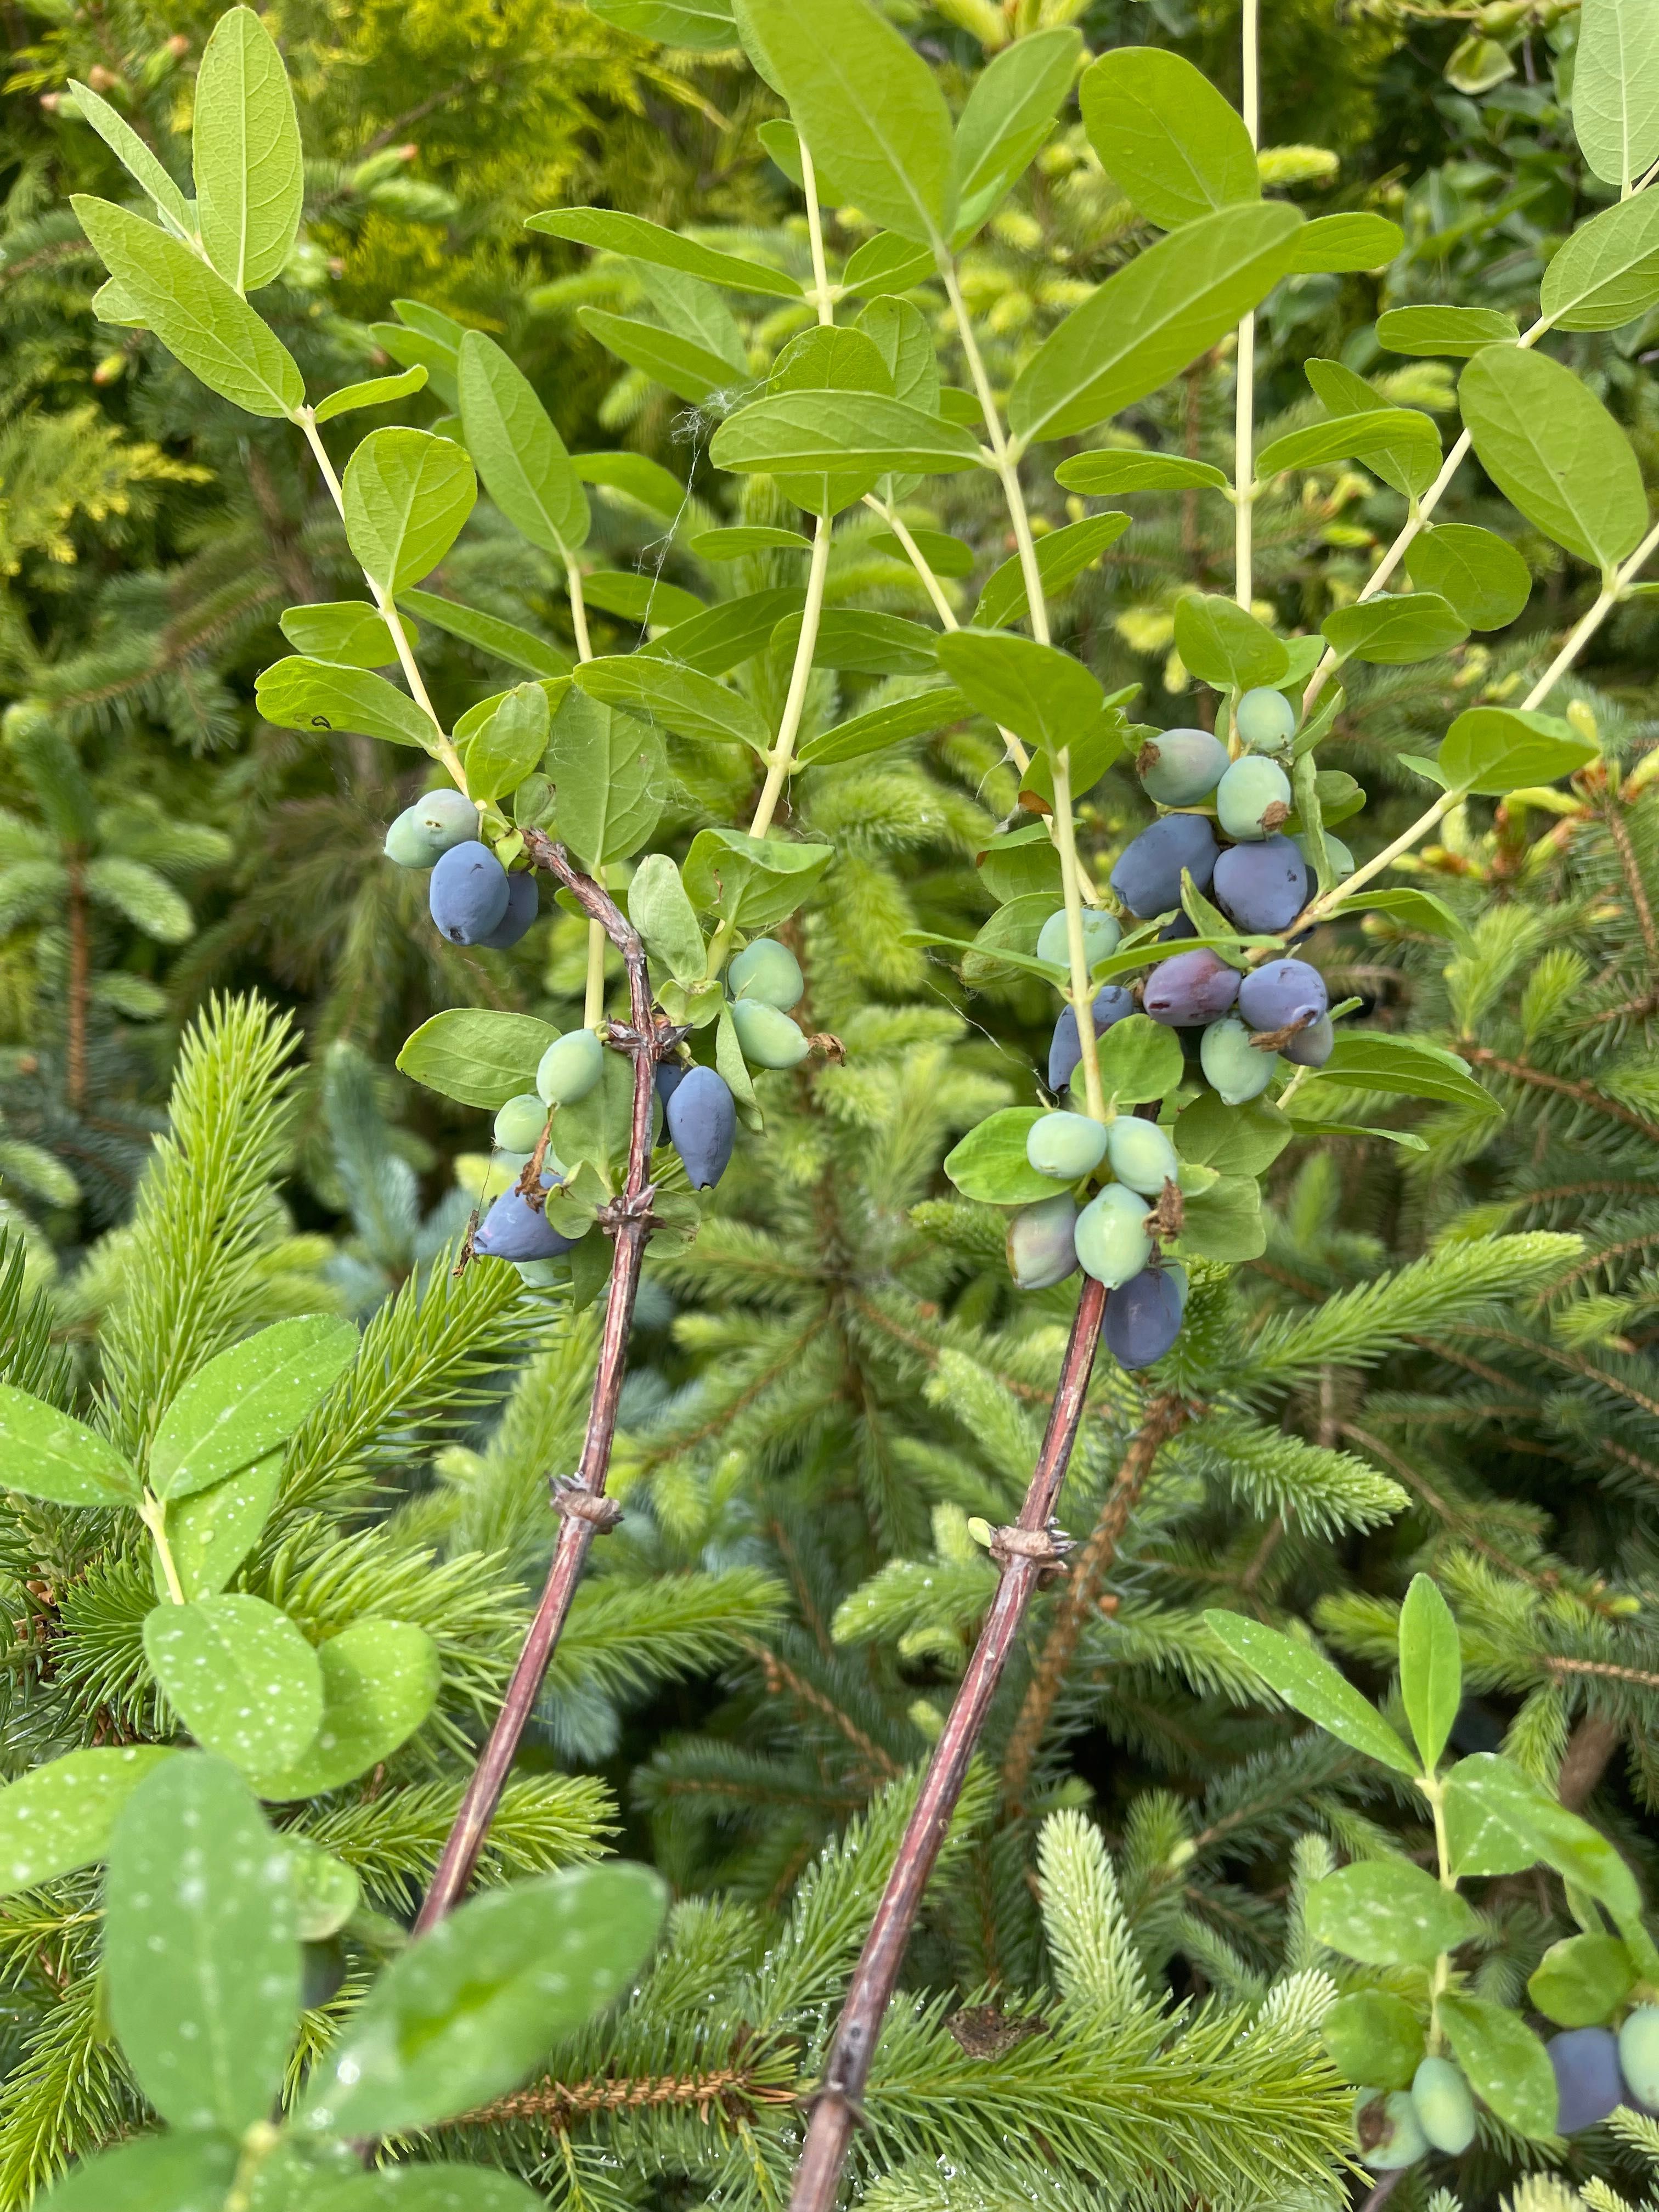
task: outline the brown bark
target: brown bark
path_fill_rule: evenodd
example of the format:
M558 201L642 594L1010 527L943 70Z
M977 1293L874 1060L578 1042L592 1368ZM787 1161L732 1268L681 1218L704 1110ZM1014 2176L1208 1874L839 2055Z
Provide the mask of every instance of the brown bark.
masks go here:
M1573 1729L1562 1759L1558 1779L1558 1793L1563 1805L1576 1812L1581 1810L1599 1784L1607 1766L1622 1736L1619 1723L1603 1716L1586 1713Z
M443 1917L463 1897L487 1840L489 1829L566 1619L594 1534L615 1524L617 1510L604 1498L644 1250L652 1224L649 1174L655 1070L660 1051L681 1033L657 1031L643 946L636 933L603 888L576 868L563 848L541 832L526 831L526 845L534 866L552 874L604 927L624 959L629 988L630 1023L611 1024L611 1042L635 1057L635 1083L629 1159L623 1193L599 1214L601 1226L615 1238L616 1249L585 1442L574 1477L554 1489L562 1519L550 1569L498 1716L446 1844L415 1929L419 1934Z
M1059 1556L1048 1530L1079 1424L1104 1312L1105 1286L1085 1278L1037 1463L1016 1525L1000 1532L992 1549L1002 1573L975 1648L930 1762L917 1801L868 1932L843 2005L794 2180L791 2212L830 2212L883 2018L891 1998L915 1917L945 1836L991 1704L1039 1575Z

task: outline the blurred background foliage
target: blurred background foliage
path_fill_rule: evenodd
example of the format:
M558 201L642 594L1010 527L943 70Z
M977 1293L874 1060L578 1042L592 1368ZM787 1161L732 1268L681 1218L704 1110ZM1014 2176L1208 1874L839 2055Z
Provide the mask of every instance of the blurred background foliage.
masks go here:
M1391 1610L1417 1564L1453 1596L1475 1688L1459 1723L1464 1749L1505 1741L1659 1874L1659 804L1649 781L1659 598L1635 597L1600 635L1569 692L1603 763L1569 793L1473 804L1417 861L1469 931L1467 945L1414 938L1382 916L1325 936L1315 957L1384 1019L1413 1010L1480 1069L1508 1109L1502 1125L1372 1099L1367 1115L1426 1149L1333 1137L1274 1170L1270 1251L1231 1287L1202 1283L1188 1383L1297 1442L1352 1455L1352 1489L1299 1516L1272 1453L1186 1446L1124 1504L1105 1567L1061 1587L988 1745L1005 1818L964 1855L917 1972L968 1990L1038 1972L1041 1937L1028 1879L1035 1817L1091 1802L1121 1853L1123 1905L1146 1959L1179 1990L1248 1994L1285 1964L1288 1847L1307 1831L1363 1850L1368 1822L1409 1818L1340 1753L1239 1715L1243 1692L1194 1627L1205 1605L1299 1618L1384 1676ZM99 325L90 309L100 276L65 196L123 187L65 80L80 76L114 101L179 174L194 68L216 10L8 0L9 78L0 117L0 1219L21 1257L0 1319L18 1328L24 1278L45 1296L43 1329L95 1377L97 1322L149 1135L161 1124L183 1025L219 990L254 991L293 1018L301 1042L282 1185L291 1261L311 1302L365 1318L434 1279L492 1172L483 1119L406 1084L389 1062L404 1035L435 1007L465 1001L576 1018L582 926L554 909L511 955L461 951L429 928L420 879L382 864L385 823L413 795L409 773L369 740L314 740L261 725L252 683L294 602L352 589L335 516L286 428L232 416L138 334ZM533 1758L600 1774L619 1793L620 1820L686 1890L720 1885L775 1907L817 1849L926 1752L989 1587L965 1516L1004 1510L1021 1486L1057 1358L1068 1294L1013 1299L989 1212L945 1202L937 1164L956 1132L1030 1090L1042 994L1006 976L973 997L902 939L915 926L968 934L989 910L974 856L1016 805L993 749L959 732L819 775L802 819L834 830L839 858L799 925L812 1028L841 1036L848 1059L811 1076L765 1077L766 1133L722 1185L719 1217L691 1252L650 1269L635 1363L621 1484L629 1509L587 1601L589 1628L561 1658ZM293 0L271 11L298 86L308 167L307 217L292 260L264 297L314 392L409 353L410 301L498 335L533 380L599 487L599 648L632 639L653 580L702 598L773 580L699 560L690 544L714 521L793 520L762 486L738 515L702 463L714 406L624 369L586 334L583 307L626 307L666 322L672 288L526 230L539 208L597 204L692 229L741 226L752 249L798 261L805 252L793 198L757 129L772 111L733 58L672 53L556 0ZM1576 20L1559 0L1478 7L1281 0L1267 13L1263 175L1312 212L1380 208L1403 225L1406 251L1387 270L1288 280L1261 319L1258 421L1279 430L1314 412L1303 364L1332 356L1450 422L1454 364L1384 354L1374 331L1389 306L1447 300L1524 311L1571 223L1608 196L1580 169L1563 104ZM592 1355L591 1330L526 1322L518 1377L501 1368L436 1442L422 1429L388 1456L383 1477L410 1542L501 1549L526 1584L538 1578L552 1520L541 1486L570 1447ZM1414 669L1354 670L1339 740L1372 796L1341 833L1363 858L1423 803L1424 785L1402 759L1463 704L1515 696L1595 582L1540 538L1517 539L1535 580L1510 629ZM1109 176L1063 118L1028 185L968 257L965 283L1004 386L1059 313L1142 241ZM1205 711L1174 653L1172 606L1182 588L1226 588L1231 517L1209 494L1133 495L1133 527L1071 587L1061 618L1108 684L1139 683L1137 712L1176 724ZM1580 1259L1491 1309L1445 1323L1431 1299L1388 1337L1387 1354L1333 1326L1328 1353L1259 1390L1250 1364L1261 1334L1300 1328L1388 1268L1425 1261L1449 1281L1461 1244L1497 1229L1571 1228ZM1381 484L1342 465L1281 479L1256 511L1257 590L1291 628L1355 597L1404 514ZM647 1646L664 1572L762 1572L769 1600L717 1672L688 1621L675 1682L630 1656ZM1232 89L1234 12L1212 0L1044 4L1092 46L1151 40L1190 54ZM1659 316L1560 341L1659 477ZM486 510L446 565L458 595L568 643L551 569L494 534ZM1224 346L1110 434L1224 462L1232 434L1231 349ZM892 12L945 64L954 97L1009 33L990 0ZM1082 1534L1117 1484L1138 1410L1105 1376L1066 1519ZM912 572L871 523L839 534L830 591L925 613ZM981 580L1010 550L988 486L950 478L908 512L967 540ZM1133 781L1114 772L1088 797L1085 855L1102 876L1139 822ZM454 713L501 681L497 664L429 631L440 704ZM740 311L720 333L732 384L765 368L795 324ZM663 835L731 817L743 794L687 773L672 791ZM1513 530L1468 467L1443 513ZM1523 1973L1552 1931L1511 1927L1493 1972ZM843 253L870 232L855 208L836 210L831 241ZM836 718L833 679L816 678L817 724Z

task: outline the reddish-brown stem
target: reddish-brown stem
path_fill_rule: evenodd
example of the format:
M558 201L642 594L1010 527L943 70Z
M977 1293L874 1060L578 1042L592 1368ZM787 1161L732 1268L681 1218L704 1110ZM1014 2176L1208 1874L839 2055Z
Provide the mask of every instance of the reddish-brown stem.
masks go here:
M884 2013L891 1998L913 1924L950 1823L991 1704L1045 1559L1039 1544L1023 1551L1014 1541L995 1547L1002 1573L976 1645L933 1754L848 1990L794 2179L791 2212L830 2212ZM1016 1525L1003 1536L1039 1538L1047 1531L1078 1431L1103 1318L1106 1288L1085 1277L1041 1451Z
M599 1507L607 1479L644 1249L651 1225L649 1175L655 1068L659 1049L643 945L605 889L575 867L562 847L540 831L525 832L526 848L534 865L553 875L604 929L623 955L629 981L631 1021L627 1028L611 1024L612 1041L635 1055L635 1083L628 1167L623 1192L599 1217L617 1243L584 1446L574 1479L561 1486L562 1518L551 1565L499 1714L450 1832L415 1929L418 1934L441 1920L463 1897L486 1843L489 1830L566 1619L594 1534L612 1519L614 1509Z
M68 858L68 920L69 949L66 1003L66 1090L69 1106L78 1113L85 1104L87 1071L87 1021L89 981L89 946L82 856L77 848Z

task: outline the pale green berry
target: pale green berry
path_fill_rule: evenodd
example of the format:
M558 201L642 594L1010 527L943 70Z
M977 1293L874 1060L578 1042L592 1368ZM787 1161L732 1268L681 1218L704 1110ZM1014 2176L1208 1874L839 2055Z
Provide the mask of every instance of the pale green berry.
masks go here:
M804 980L799 963L788 947L773 938L757 939L736 955L730 963L728 976L733 997L763 1002L786 1012L797 1005L804 994Z
M574 1105L587 1096L602 1079L605 1050L594 1031L581 1029L558 1038L544 1054L537 1069L536 1087L540 1097L550 1107Z
M1114 916L1098 908L1084 908L1081 918L1085 958L1090 969L1116 950L1121 935L1121 926ZM1069 939L1066 911L1063 907L1049 916L1043 925L1037 941L1036 957L1070 969Z
M1278 1054L1256 1049L1250 1031L1235 1017L1227 1017L1206 1026L1200 1039L1200 1062L1205 1078L1227 1105L1237 1105L1257 1097L1267 1087L1279 1066Z
M1146 1197L1157 1198L1166 1182L1177 1176L1178 1158L1168 1134L1154 1122L1139 1116L1121 1115L1110 1124L1107 1136L1107 1158L1113 1175L1118 1182Z
M805 1058L810 1048L807 1037L787 1013L762 1000L739 1000L733 1001L730 1009L740 1049L745 1060L754 1066L770 1069L787 1069Z
M1142 1272L1152 1256L1152 1243L1146 1226L1147 1210L1146 1200L1121 1183L1108 1186L1079 1213L1074 1243L1079 1263L1091 1276L1113 1289Z
M1033 1124L1027 1139L1027 1159L1036 1172L1070 1183L1091 1172L1099 1164L1107 1149L1107 1133L1102 1124L1086 1115L1066 1111L1047 1113Z

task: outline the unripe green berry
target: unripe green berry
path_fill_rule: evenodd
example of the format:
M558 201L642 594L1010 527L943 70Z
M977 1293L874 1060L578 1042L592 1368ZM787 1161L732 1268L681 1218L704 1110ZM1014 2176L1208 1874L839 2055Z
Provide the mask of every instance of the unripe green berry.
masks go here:
M537 1091L518 1094L506 1102L495 1118L493 1132L495 1146L506 1152L527 1154L533 1151L547 1122L548 1107Z
M1148 797L1161 805L1177 808L1194 805L1210 798L1228 763L1227 748L1211 732L1200 729L1182 727L1161 732L1147 739L1135 759L1135 770Z
M744 1059L752 1066L771 1069L786 1069L798 1064L809 1052L808 1039L786 1012L763 1000L739 999L732 1002L731 1014Z
M1115 917L1098 908L1085 908L1081 917L1085 958L1090 969L1116 950L1121 928ZM1070 956L1066 915L1063 907L1049 916L1043 925L1037 941L1036 957L1069 969Z
M1121 1115L1109 1126L1106 1151L1110 1170L1119 1182L1145 1197L1157 1198L1165 1182L1176 1178L1178 1161L1175 1148L1167 1133L1154 1122L1138 1116Z
M1475 2107L1468 2087L1458 2067L1445 2057L1426 2056L1417 2067L1411 2092L1413 2107L1419 2126L1429 2145L1449 2155L1460 2155L1473 2142L1476 2130Z
M1255 751L1279 752L1288 747L1296 730L1296 708L1284 693L1267 687L1246 690L1240 699L1233 718L1233 727L1240 741Z
M1087 1273L1113 1289L1142 1272L1150 1261L1153 1244L1146 1227L1147 1209L1145 1199L1118 1182L1103 1190L1077 1217L1075 1243L1078 1260Z
M1429 2146L1417 2118L1410 2091L1395 2091L1380 2098L1376 2091L1361 2089L1357 2104L1356 2118L1362 2162L1374 2171L1391 2171L1412 2166L1425 2156Z
M1291 787L1281 767L1261 755L1247 753L1230 764L1216 788L1217 815L1224 834L1240 842L1261 842L1278 831L1291 811Z
M804 979L798 962L789 948L775 939L759 938L743 949L731 962L727 975L734 998L763 1002L786 1012L797 1005L804 994Z
M1620 2028L1618 2039L1620 2064L1626 2083L1636 2102L1650 2111L1659 2111L1659 2007L1646 2004L1632 2010Z
M1107 1132L1103 1125L1087 1115L1065 1111L1048 1113L1033 1124L1027 1139L1027 1159L1036 1172L1070 1183L1091 1172L1099 1164L1107 1149Z
M1235 1106L1257 1097L1267 1088L1279 1066L1278 1054L1257 1050L1249 1030L1235 1017L1231 1016L1207 1025L1200 1041L1200 1063L1205 1078L1227 1104Z
M604 1066L604 1048L593 1030L583 1029L560 1037L544 1051L537 1070L536 1086L540 1097L550 1107L573 1105L586 1097L601 1079Z

